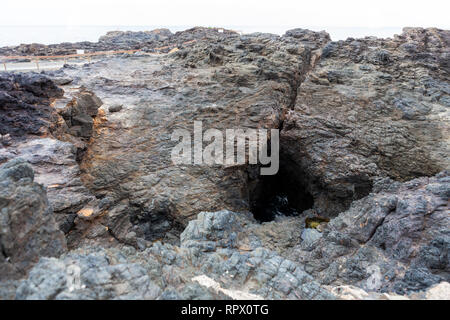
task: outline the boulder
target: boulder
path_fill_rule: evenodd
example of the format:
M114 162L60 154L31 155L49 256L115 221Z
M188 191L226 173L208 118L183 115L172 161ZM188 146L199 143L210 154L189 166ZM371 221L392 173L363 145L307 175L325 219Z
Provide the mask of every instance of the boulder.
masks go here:
M14 279L24 276L26 273L41 256L57 257L67 250L64 234L59 230L55 222L52 209L49 205L44 187L34 181L34 175L32 167L22 159L13 159L0 167L0 280Z

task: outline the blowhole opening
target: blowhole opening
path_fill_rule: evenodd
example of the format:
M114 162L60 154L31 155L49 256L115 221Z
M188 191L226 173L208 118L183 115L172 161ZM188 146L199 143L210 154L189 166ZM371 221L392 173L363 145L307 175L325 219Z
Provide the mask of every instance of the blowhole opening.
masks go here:
M294 174L289 170L289 166L286 162L280 161L280 167L277 175L267 176L259 176L250 195L250 199L251 211L258 222L266 222L271 221L280 216L293 216L301 214L305 210L312 208L314 204L314 200L312 196L306 189L305 181L302 174Z

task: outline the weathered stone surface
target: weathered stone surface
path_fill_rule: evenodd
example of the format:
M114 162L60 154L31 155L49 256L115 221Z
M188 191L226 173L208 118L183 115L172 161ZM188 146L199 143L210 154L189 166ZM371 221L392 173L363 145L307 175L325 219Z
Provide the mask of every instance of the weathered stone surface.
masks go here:
M210 39L203 40L197 33L203 35L204 29L194 29L178 34L181 42L195 37L198 41L188 49L182 49L167 56L141 56L110 59L81 68L63 69L64 77L75 79L72 85L88 87L108 105L123 104L121 112L105 114L97 124L90 144L82 162L82 168L86 173L83 177L83 183L99 198L108 198L111 204L102 222L117 239L131 243L138 238L149 240L162 238L176 242L180 232L193 215L203 210L231 209L237 211L249 210L255 181L250 182L247 166L226 167L222 165L214 166L197 166L173 165L169 154L176 142L171 140L171 134L176 129L186 129L193 132L194 119L203 121L204 130L211 128L221 129L236 128L276 128L281 125L283 110L289 107L295 97L296 87L320 44L329 40L326 34L305 33L302 39L262 34L257 34L240 37L235 33L212 33L216 42L212 45Z
M312 275L323 284L352 284L369 291L394 291L401 294L423 290L437 283L450 280L449 246L450 214L449 206L450 178L447 172L443 172L432 178L419 178L402 184L388 180L377 181L376 187L379 191L353 203L348 211L342 213L327 224L323 231L323 235L312 248L302 243L293 252L292 259L305 266L305 270Z
M61 230L68 233L73 227L77 212L90 202L95 202L95 198L82 183L79 162L86 148L86 143L92 134L93 130L94 120L102 103L93 93L83 89L73 89L63 97L63 91L56 86L47 76L32 73L28 74L6 74L0 76L0 84L5 96L11 97L10 101L1 103L0 118L2 141L0 148L0 164L19 157L32 164L35 175L35 181L46 187L49 201ZM81 119L86 121L77 123Z
M314 197L316 209L323 215L332 216L347 208L353 200L361 198L370 192L374 178L381 175L404 181L420 176L430 176L450 167L449 158L449 84L448 53L450 42L450 31L435 29L406 29L403 34L392 39L364 38L328 43L322 50L321 57L299 88L295 106L286 116L281 134L282 156L286 160L290 175L297 175L306 182L305 187Z
M190 29L173 34L167 29L157 29L149 31L140 31L136 32L128 31L112 31L100 37L98 42L92 42L86 41L74 43L64 43L47 45L34 43L32 44L22 44L18 46L0 47L0 56L47 56L76 54L78 49L84 50L85 53L103 51L134 50L140 50L146 52L154 52L156 48L158 52L168 52L175 47L181 48L190 44L186 43L200 39L208 39L214 41L225 38L231 35L238 35L236 32L224 29L220 33L218 28L195 27ZM30 60L17 58L17 62Z
M283 37L267 34L240 35L228 30L196 28L177 33L110 33L89 50L113 47L136 48L147 52L165 44L167 55L127 54L80 66L70 66L40 75L5 75L0 77L0 124L0 163L19 157L28 160L35 171L35 181L44 184L58 224L66 234L71 251L58 258L43 258L22 281L0 281L0 297L24 299L225 299L238 297L280 299L420 299L445 296L449 279L449 175L449 138L448 31L433 29L408 29L393 39L370 38L331 42L327 34L300 29L289 30ZM260 178L257 165L174 165L169 157L176 142L170 139L175 128L192 131L195 120L203 121L203 129L280 128L281 132L280 172L277 176ZM36 48L36 53L73 50L75 43ZM27 269L40 253L23 262ZM54 83L64 86L64 97ZM20 200L20 194L13 194L12 199Z
M56 86L51 80L44 76L33 73L23 74L3 73L0 74L0 134L4 135L8 134L12 137L17 137L27 135L46 135L58 125L58 116L54 109L49 106L51 99L63 96L63 91Z
M117 104L110 106L108 109L108 111L112 113L115 112L119 112L121 109L122 111L123 105L119 104Z
M43 258L32 270L27 278L16 285L15 298L21 299L231 299L243 298L250 299L379 299L424 299L432 295L442 297L445 285L431 288L426 292L414 293L408 296L391 293L381 293L375 290L364 289L353 286L323 286L318 283L303 268L302 263L287 259L271 251L258 246L261 239L254 238L248 230L256 227L252 218L245 215L226 211L203 212L198 215L198 219L191 221L181 236L181 248L156 242L140 252L130 247L105 249L91 248L78 249L57 259L53 258Z
M22 159L15 159L0 166L0 281L11 280L25 275L29 268L38 261L40 256L57 256L66 251L66 243L63 233L59 231L55 223L52 210L49 208L45 190L42 186L33 181L34 177L32 167Z
M151 31L133 32L113 31L109 32L105 35L99 38L99 44L106 45L116 48L131 48L129 49L140 48L150 45L156 42L161 43L165 40L169 39L173 34L167 29L156 29Z
M15 299L152 299L159 298L192 299L235 298L241 296L249 297L309 299L333 299L333 295L319 285L296 264L279 256L275 253L260 247L245 251L241 251L238 238L245 238L245 224L253 221L244 215L226 211L200 213L198 219L191 222L182 235L180 248L158 242L141 252L137 252L132 248L100 250L94 248L80 249L65 255L59 259L51 258L43 258L29 274L28 278L19 284L16 293ZM209 285L202 281L206 274L211 281L217 281L225 289L217 290L217 286ZM243 292L237 288L246 288Z
M80 92L76 93L73 99L67 104L65 108L59 111L60 114L64 119L69 129L70 134L76 137L80 137L83 139L89 139L93 133L94 122L93 118L97 117L98 110L103 104L101 100L94 94L86 90L81 90Z

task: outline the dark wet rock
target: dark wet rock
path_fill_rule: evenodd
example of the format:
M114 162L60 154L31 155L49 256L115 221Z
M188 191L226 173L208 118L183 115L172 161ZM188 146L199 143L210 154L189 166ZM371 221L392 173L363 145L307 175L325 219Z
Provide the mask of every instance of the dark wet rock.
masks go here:
M4 135L8 134L12 137L22 137L26 135L36 135L40 136L45 135L57 127L58 121L57 112L49 105L52 99L62 97L63 91L56 86L48 77L39 74L31 73L22 74L6 73L0 73L0 134Z
M403 34L393 39L380 39L368 38L327 43L323 48L321 58L300 86L293 110L287 113L281 134L282 156L290 169L290 175L295 175L304 180L306 189L314 198L314 205L320 214L332 216L348 208L351 202L367 195L371 191L375 179L379 176L387 176L400 181L433 175L449 167L448 157L449 145L445 142L449 133L449 127L443 119L449 115L444 101L448 95L448 71L439 67L439 59L447 51L450 37L449 31L436 29L406 29ZM418 47L423 56L410 55L404 48Z
M14 159L0 166L0 276L1 280L13 279L24 276L26 273L41 256L58 256L66 251L66 243L63 233L59 231L55 222L52 210L48 203L45 190L42 186L33 181L34 176L32 167L22 159Z

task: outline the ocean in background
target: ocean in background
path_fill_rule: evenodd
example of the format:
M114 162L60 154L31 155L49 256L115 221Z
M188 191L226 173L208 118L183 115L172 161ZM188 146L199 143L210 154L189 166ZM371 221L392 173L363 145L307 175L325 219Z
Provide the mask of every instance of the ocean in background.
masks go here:
M110 31L120 30L121 31L143 31L152 30L158 28L169 28L172 32L181 31L194 26L0 26L0 47L32 43L53 44L65 42L72 42L89 41L94 42L98 41L99 37ZM317 31L326 30L330 35L333 40L344 40L349 37L358 38L369 36L383 37L381 38L391 37L395 34L401 34L402 27L370 28L326 27L320 27L300 26L284 26L280 27L266 26L218 26L238 31L245 33L264 32L282 35L287 30L299 27Z

